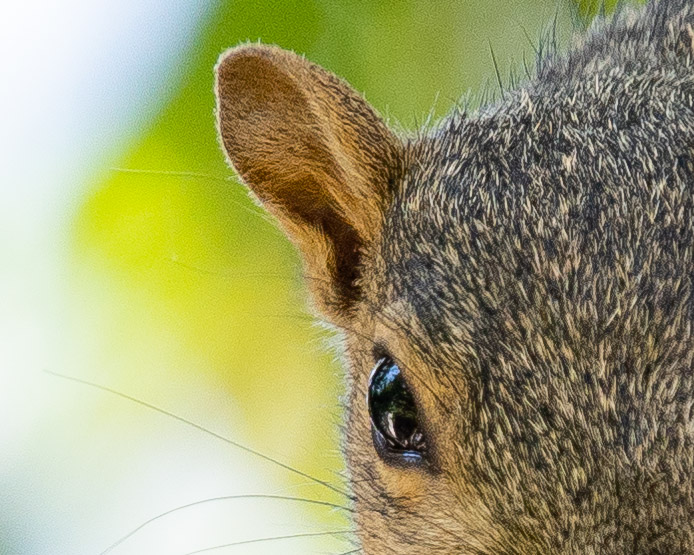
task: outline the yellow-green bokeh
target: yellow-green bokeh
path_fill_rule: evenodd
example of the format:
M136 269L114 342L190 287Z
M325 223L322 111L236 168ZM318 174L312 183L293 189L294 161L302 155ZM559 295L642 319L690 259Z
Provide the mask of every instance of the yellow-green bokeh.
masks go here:
M534 56L527 37L537 37L558 13L559 36L566 38L572 25L569 4L543 0L447 1L380 0L376 1L240 0L216 4L205 20L194 45L179 62L182 69L173 81L160 83L169 100L142 134L131 139L115 168L103 168L79 203L71 229L71 267L74 300L82 305L81 318L100 329L101 340L88 356L95 369L92 380L112 384L144 400L170 390L170 396L161 396L173 410L204 417L216 405L185 398L186 384L204 380L232 404L237 424L225 434L327 481L336 482L343 466L339 453L341 369L334 352L326 348L330 334L313 324L307 312L298 256L275 226L249 198L225 164L216 138L212 70L221 51L240 42L259 40L292 49L344 77L396 125L412 130L430 114L441 118L468 89L476 93L497 83L489 48L493 48L503 78ZM337 514L314 510L311 517L327 524L344 525ZM302 494L341 501L339 497L317 487ZM593 3L578 2L581 15L595 13ZM277 481L291 483L292 478L279 468ZM102 418L111 418L110 409L103 409Z

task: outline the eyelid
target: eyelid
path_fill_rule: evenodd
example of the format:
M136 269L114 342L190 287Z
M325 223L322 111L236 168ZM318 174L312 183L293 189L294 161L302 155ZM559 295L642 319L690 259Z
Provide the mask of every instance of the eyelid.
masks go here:
M389 350L383 342L376 341L372 350L372 357L376 365L384 358L391 358L397 363L397 359L391 355Z
M379 431L372 425L371 430L373 443L380 457L391 466L402 468L418 468L428 466L428 462L425 456L420 453L413 451L394 452L388 448L387 441Z

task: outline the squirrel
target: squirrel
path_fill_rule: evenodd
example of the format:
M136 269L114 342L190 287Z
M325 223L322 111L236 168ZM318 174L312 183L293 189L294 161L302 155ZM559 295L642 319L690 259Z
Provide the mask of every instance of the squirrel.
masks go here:
M535 76L474 113L459 108L433 130L411 138L395 132L358 93L338 77L298 55L274 46L247 43L224 52L216 67L218 133L228 161L301 252L312 298L319 314L343 332L350 388L344 446L349 473L360 554L694 553L694 0L659 0L640 9L622 8L612 19L596 23L566 54L541 58Z

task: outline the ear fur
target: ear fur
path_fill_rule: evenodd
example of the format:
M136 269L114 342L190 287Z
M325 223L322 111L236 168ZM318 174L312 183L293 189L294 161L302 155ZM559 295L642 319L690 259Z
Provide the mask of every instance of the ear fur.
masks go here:
M363 98L336 76L291 52L265 45L243 45L223 53L216 68L217 111L219 134L229 161L258 198L277 219L302 253L315 299L320 310L337 324L346 318L359 294L360 260L364 247L377 237L382 226L383 212L390 201L394 185L401 175L404 162L404 146Z

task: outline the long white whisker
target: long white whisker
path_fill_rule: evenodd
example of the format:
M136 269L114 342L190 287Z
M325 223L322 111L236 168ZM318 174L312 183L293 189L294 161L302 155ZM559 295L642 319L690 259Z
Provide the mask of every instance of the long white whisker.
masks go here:
M291 535L279 536L262 538L251 540L246 540L214 546L186 553L185 555L196 555L221 549L263 542L276 541L291 539L323 536L345 534L354 533L354 530L335 530L337 531L332 531L308 533L303 533Z
M119 397L174 419L196 429L225 443L274 464L279 467L297 475L304 477L314 483L319 484L351 500L351 495L347 492L323 480L317 478L253 449L243 445L204 427L194 422L161 408L111 388L79 378L62 374L48 370L43 371L50 375L92 387Z
M265 494L250 494L246 495L234 495L222 496L200 500L176 507L159 514L147 520L120 538L99 554L105 555L120 545L150 524L174 513L197 506L210 503L223 501L245 499L269 499L302 502L350 511L353 511L350 508L337 504L325 501L296 497Z

